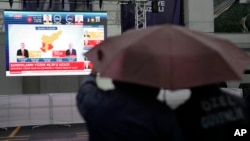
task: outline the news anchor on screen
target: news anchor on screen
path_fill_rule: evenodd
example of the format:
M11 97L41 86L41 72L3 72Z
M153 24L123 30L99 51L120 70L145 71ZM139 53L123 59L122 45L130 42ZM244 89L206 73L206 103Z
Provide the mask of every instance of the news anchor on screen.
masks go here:
M66 56L71 57L76 57L77 53L75 49L73 47L73 43L69 43L68 47L69 45L69 47L66 51Z
M27 49L25 49L25 43L20 43L20 49L17 50L17 56L21 58L28 58L29 57L29 53Z

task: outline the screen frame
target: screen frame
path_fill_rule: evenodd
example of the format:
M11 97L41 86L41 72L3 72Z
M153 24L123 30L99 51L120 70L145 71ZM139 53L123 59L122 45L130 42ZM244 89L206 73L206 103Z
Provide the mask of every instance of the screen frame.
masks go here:
M10 70L10 62L11 64L10 57L10 53L11 51L9 42L11 42L9 36L9 26L12 24L17 24L15 25L21 24L19 25L26 24L28 23L11 23L7 17L8 16L10 16L10 13L13 13L12 18L14 17L14 14L19 14L19 16L23 14L32 14L34 15L43 13L47 13L47 14L51 13L51 15L56 14L67 14L82 15L84 16L83 19L84 24L83 25L83 29L85 29L92 26L94 27L99 25L104 28L103 29L104 33L103 38L104 41L107 37L107 25L108 15L107 11L32 11L14 10L4 10L4 15L3 15L5 27L5 44L6 66L6 75L7 77L12 76L60 76L68 75L66 76L73 75L88 75L91 71L91 69L89 69L83 72L79 71L76 72L74 71L67 70L67 73L63 72L44 72L40 71L39 73L32 73L35 71L30 71L26 73L11 73ZM101 23L87 23L85 18L89 16L85 16L87 15L93 15L93 16L97 15L101 15ZM40 23L30 23L32 24L27 24L30 25L43 25ZM87 49L86 48L86 52L91 48ZM53 24L51 24L54 26L57 26ZM85 53L81 53L82 55ZM71 25L66 25L69 26ZM90 63L92 62L87 62Z

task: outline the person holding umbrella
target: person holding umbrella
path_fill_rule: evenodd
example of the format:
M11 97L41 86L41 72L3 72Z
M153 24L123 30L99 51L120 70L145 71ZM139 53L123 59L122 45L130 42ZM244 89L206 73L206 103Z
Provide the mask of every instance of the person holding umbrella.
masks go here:
M206 141L236 140L239 141L250 141L250 133L243 134L241 129L244 129L246 131L250 131L250 107L249 103L243 97L223 91L216 83L211 84L194 87L191 88L191 95L190 99L176 109L176 113L179 120L185 137L187 141L199 140ZM192 113L189 112L192 111Z
M115 88L116 89L103 91L105 90L98 88L96 81L96 71L93 67L91 74L85 78L77 94L77 106L80 113L86 122L89 134L89 140L92 141L182 141L182 134L177 122L174 112L163 102L157 101L157 96L159 92L159 88L118 81L113 81Z
M243 73L250 61L250 57L238 47L230 41L196 31L180 26L168 24L148 27L146 29L132 30L126 32L121 35L110 37L90 50L85 55L93 64L102 77L108 77L114 80L143 85L152 88L162 88L174 91L174 90L191 88L191 97L184 105L179 107L176 111L177 117L186 140L208 140L217 141L227 139L231 140L231 137L238 136L242 128L245 133L249 126L249 104L243 98L230 95L226 92L220 90L217 85L219 82L223 82L242 79ZM130 88L132 92L119 89L122 92L131 93L136 91L136 93L150 93L148 89ZM155 106L151 104L143 110L147 113ZM161 114L161 111L155 111L155 114ZM110 103L106 99L101 100ZM139 120L145 122L147 120ZM102 120L107 122L107 119ZM114 107L118 107L116 104Z

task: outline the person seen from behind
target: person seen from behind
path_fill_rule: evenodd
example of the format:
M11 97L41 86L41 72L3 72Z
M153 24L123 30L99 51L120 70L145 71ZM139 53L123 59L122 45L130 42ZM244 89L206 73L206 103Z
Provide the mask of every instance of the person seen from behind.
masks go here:
M103 90L98 87L96 81L96 72L93 67L91 74L85 77L83 82L80 87L77 94L77 106L80 113L86 122L89 135L89 141L182 141L182 135L174 113L165 103L157 100L157 96L160 90L159 88L151 87L113 80L115 88L111 90Z
M178 118L185 137L187 141L192 141L196 140L203 141L239 141L250 141L250 113L249 104L244 98L239 96L222 90L218 84L210 84L208 85L199 86L191 88L191 95L190 99L176 109L175 111ZM243 129L249 133L243 134Z

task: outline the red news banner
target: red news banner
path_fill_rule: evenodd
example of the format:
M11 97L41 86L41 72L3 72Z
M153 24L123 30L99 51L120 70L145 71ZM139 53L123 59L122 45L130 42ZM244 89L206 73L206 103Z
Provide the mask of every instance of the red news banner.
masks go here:
M83 70L84 68L84 62L41 62L27 63L23 62L25 63L10 63L10 72L23 71L30 71L47 70Z

